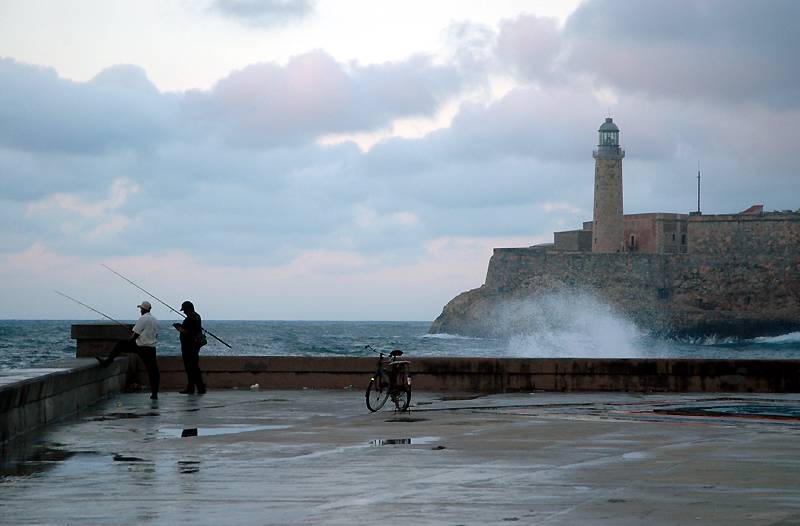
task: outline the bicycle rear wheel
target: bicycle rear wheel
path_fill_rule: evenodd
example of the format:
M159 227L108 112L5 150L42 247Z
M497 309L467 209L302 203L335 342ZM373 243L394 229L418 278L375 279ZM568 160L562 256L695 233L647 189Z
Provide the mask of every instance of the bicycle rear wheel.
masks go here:
M411 387L407 385L398 389L398 390L392 397L397 411L403 412L408 410L410 404L411 396Z
M383 407L389 396L389 385L388 378L375 376L370 381L365 394L367 408L372 412L377 411Z

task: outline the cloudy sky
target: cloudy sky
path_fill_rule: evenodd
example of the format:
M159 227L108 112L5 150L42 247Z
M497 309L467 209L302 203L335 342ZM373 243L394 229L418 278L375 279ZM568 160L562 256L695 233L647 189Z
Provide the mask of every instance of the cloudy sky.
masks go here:
M482 284L492 247L531 245L552 240L552 231L577 228L592 216L593 150L597 127L610 112L620 127L624 149L625 212L687 212L696 206L696 169L700 161L704 178L703 210L708 213L734 212L762 202L767 210L800 209L800 29L800 2L765 0L404 1L306 0L75 0L0 0L0 318L92 318L93 314L53 294L57 288L117 317L132 319L141 294L100 266L109 265L173 304L192 298L206 319L432 320L455 294Z

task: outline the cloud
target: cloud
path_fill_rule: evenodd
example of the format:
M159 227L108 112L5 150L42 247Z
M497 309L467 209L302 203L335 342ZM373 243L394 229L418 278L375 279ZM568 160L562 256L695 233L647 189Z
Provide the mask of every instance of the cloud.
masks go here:
M269 63L251 65L219 81L210 92L195 92L187 95L183 105L189 115L208 125L223 125L226 133L240 144L252 146L267 146L307 142L327 134L377 130L390 125L393 120L404 117L431 116L448 100L463 90L464 82L457 69L452 66L434 64L430 57L418 55L403 61L369 65L341 65L325 52L315 51L292 58L284 67Z
M167 135L172 124L170 101L153 90L142 70L125 66L116 66L110 71L101 73L92 83L77 83L60 78L54 69L19 63L7 58L0 58L0 127L0 146L25 151L53 151L74 154L95 154L110 150L142 150L152 148Z
M790 0L769 0L757 3L745 0L665 1L642 2L635 0L587 0L569 17L564 32L565 59L563 67L574 74L590 75L601 85L659 98L682 100L701 99L708 103L718 104L722 101L740 103L752 102L778 107L797 107L800 103L800 65L795 54L800 47L800 33L796 29L796 21L800 16L800 4Z
M504 20L500 22L495 52L500 61L511 69L513 73L527 79L547 82L554 74L555 62L563 44L561 36L556 19L529 15L521 15L516 18Z
M292 20L304 18L312 13L316 5L316 0L214 0L209 7L213 11L236 20L246 25L257 27L268 27L280 24Z
M113 180L109 193L94 202L85 200L76 194L60 193L53 194L45 199L28 204L25 215L30 218L40 218L54 224L56 229L71 237L81 237L86 241L92 242L120 234L131 224L132 220L119 212L130 196L139 192L139 187L130 181L123 179Z

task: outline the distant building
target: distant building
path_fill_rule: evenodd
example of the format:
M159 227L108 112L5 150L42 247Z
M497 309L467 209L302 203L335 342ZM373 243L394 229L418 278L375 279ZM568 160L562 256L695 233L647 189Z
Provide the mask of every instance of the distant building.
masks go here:
M619 129L610 117L599 128L598 148L592 153L595 160L595 177L593 221L585 222L580 230L554 232L554 245L547 245L548 249L561 252L676 254L705 253L718 250L754 250L768 253L772 250L778 250L790 240L800 213L789 211L764 213L762 204L754 205L739 214L705 215L696 212L685 214L660 212L624 215L623 207L622 159L626 156L619 143Z
M660 212L624 215L623 206L622 161L626 153L619 147L619 129L609 118L600 126L598 146L594 153L595 164L593 221L585 222L582 229L554 233L554 243L520 248L494 248L483 285L453 297L430 327L431 332L497 337L518 334L519 324L507 322L509 309L522 302L552 295L560 296L586 293L599 299L650 332L661 335L738 337L742 339L800 331L800 211L764 212L762 205L755 205L740 213L707 215L698 210L686 214ZM518 322L526 327L531 314L522 310Z

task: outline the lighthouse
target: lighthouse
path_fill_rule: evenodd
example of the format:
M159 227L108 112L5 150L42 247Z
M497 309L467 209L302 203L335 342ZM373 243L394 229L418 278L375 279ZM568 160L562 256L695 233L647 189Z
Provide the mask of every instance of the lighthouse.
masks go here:
M598 147L593 153L595 164L594 208L592 230L592 253L612 253L624 251L623 189L622 176L622 163L625 153L619 146L619 129L610 117L598 128L599 136Z

